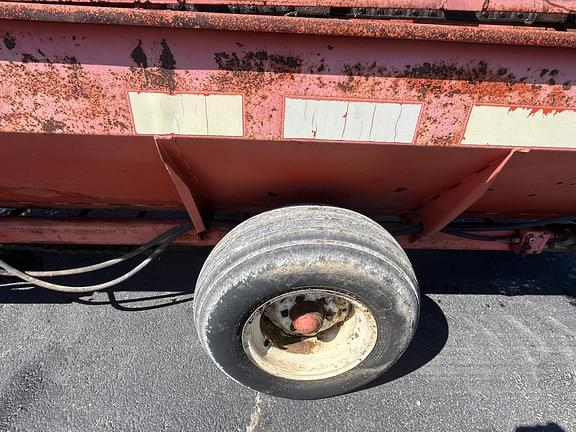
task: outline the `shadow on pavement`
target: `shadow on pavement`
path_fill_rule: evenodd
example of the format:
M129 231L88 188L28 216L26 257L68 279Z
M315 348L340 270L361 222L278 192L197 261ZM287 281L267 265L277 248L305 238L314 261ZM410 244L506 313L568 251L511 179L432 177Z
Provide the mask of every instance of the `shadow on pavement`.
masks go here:
M10 286L15 280L14 278L0 277L0 303L37 304L62 304L75 302L87 305L110 305L117 309L127 311L140 311L173 305L192 300L195 283L202 266L210 250L209 248L198 248L178 249L174 248L166 252L146 269L117 287L106 290L107 298L103 299L101 294L97 299L90 298L90 294L72 294L53 291L28 285ZM7 262L24 269L45 270L88 265L118 256L121 253L91 254L65 254L49 253L45 254L29 253L3 257ZM50 279L58 283L73 285L81 285L92 284L119 276L130 266L120 265L111 269L78 276Z
M524 257L508 252L450 251L425 251L407 251L416 272L422 292L438 294L493 294L510 296L527 295L563 295L576 298L576 254L571 252L550 252L539 255Z
M520 426L516 428L515 432L568 432L556 423L549 422L548 424L542 425L524 426Z
M501 252L445 251L408 251L419 281L422 294L497 294L510 296L525 295L564 295L576 307L576 266L572 264L575 253L550 253L523 258L511 253ZM75 302L88 305L109 305L121 311L140 311L170 306L192 300L195 281L211 248L172 248L142 272L117 287L107 290L107 300L99 296L96 300L85 294L67 294L34 287L28 285L10 286L14 279L0 277L0 303L43 304L71 303ZM42 253L27 252L2 254L3 258L17 267L25 269L55 269L92 264L99 261L116 257L120 253ZM119 276L127 267L121 265L112 269L54 281L75 285L91 284ZM424 303L422 314L426 313Z
M75 299L75 302L85 305L109 305L118 310L126 312L138 312L172 306L183 303L193 301L194 297L194 292L171 293L148 296L141 296L130 298L117 299L117 293L109 289L106 293L108 300L98 300L81 298L81 297Z
M421 308L419 325L412 341L403 355L392 367L381 376L362 389L366 389L381 385L393 381L406 375L420 368L430 361L440 353L446 343L449 333L449 329L447 321L444 314L440 308L430 297L423 295L421 299Z
M510 296L525 295L565 295L576 307L576 267L573 253L549 253L524 258L508 252L440 251L408 251L409 256L414 266L423 293L434 294L497 294ZM194 289L195 281L211 248L172 248L142 272L110 291L191 293ZM92 254L25 253L14 255L10 254L1 256L15 266L26 270L55 269L92 264L99 261L116 257L120 253ZM0 277L0 303L72 303L85 295L66 294L27 286L2 286L15 281L11 278ZM65 279L65 283L81 285L97 282L118 276L127 267L119 266L113 269ZM120 300L113 294L108 301L113 306L135 302L134 296L129 300ZM148 294L142 300L153 300Z

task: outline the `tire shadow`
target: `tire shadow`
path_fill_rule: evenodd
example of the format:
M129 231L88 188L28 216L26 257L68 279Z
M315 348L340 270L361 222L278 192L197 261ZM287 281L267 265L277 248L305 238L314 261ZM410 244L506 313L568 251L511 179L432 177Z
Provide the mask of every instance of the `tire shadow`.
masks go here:
M422 294L421 299L421 307L419 324L416 332L410 344L407 349L398 361L389 369L379 377L359 390L363 390L381 385L398 379L420 368L429 362L439 354L447 342L449 331L448 323L444 314L436 302L426 295Z
M520 426L515 429L515 432L567 432L563 428L556 423L548 422L547 424L530 426Z
M79 303L85 305L108 305L121 311L141 311L174 305L192 300L196 280L210 249L206 248L197 248L183 249L171 248L144 270L121 284L103 291L107 294L105 300L100 296L96 299L92 299L92 293L64 293L36 287L27 283L19 282L13 278L0 276L0 304L64 304ZM120 252L67 254L30 252L24 253L4 253L0 253L0 257L16 267L28 270L45 270L88 265L100 261L117 257ZM134 265L134 261L97 272L60 278L53 278L55 282L77 286L97 283L117 277Z

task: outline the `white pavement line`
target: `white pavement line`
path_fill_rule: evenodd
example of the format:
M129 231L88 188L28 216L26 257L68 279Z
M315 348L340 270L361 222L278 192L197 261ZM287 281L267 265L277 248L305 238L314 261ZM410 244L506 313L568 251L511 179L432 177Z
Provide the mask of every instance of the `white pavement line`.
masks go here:
M250 417L250 421L248 425L246 427L246 432L254 432L259 423L260 419L261 411L261 394L259 393L258 392L255 398L255 402L252 413Z

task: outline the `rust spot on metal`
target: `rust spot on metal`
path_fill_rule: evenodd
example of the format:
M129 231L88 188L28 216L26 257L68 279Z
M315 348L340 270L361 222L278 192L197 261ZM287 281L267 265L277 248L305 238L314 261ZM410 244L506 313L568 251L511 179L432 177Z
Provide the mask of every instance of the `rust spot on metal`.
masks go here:
M356 88L353 83L354 82L353 77L348 77L348 79L344 81L337 84L337 88L341 90L342 92L346 93L353 92Z
M248 96L261 92L262 88L290 80L294 80L295 74L301 72L303 60L299 57L282 55L261 50L262 51L250 51L242 53L230 52L215 52L214 61L219 71L209 77L204 86L206 91L223 91L240 92Z
M302 354L308 354L314 351L319 344L319 342L311 339L302 340L285 346L287 351L291 353Z
M160 67L164 69L171 70L175 69L176 62L168 44L165 38L161 40L162 51L160 57Z
M152 82L160 87L167 88L171 94L177 89L175 74L176 62L166 39L162 39L161 43L162 49L159 60L160 68L156 71L149 73L147 70L147 75L151 80Z
M482 81L501 82L516 82L515 75L506 75L509 69L502 67L495 70L491 69L487 63L483 61L466 65L441 61L435 63L425 62L420 64L406 65L402 68L394 67L387 65L381 65L374 62L366 64L361 63L351 64L346 64L342 69L342 74L350 78L359 76L366 77L374 77L381 76L392 77L421 78L443 80L460 80L475 83ZM421 93L426 94L429 90L425 87L420 89Z
M131 53L131 57L134 62L139 66L143 68L147 68L148 64L147 57L142 47L142 42L143 41L139 40L137 45L133 50Z
M60 131L64 131L66 127L65 123L56 120L52 118L47 120L42 123L42 130L46 133L54 133Z
M61 60L62 64L51 63L46 60L32 66L22 62L6 62L0 65L0 76L4 77L4 85L14 90L2 94L2 102L8 109L0 113L0 123L9 130L22 130L46 133L61 132L71 133L75 126L62 123L61 119L70 118L71 115L92 120L92 124L85 129L84 133L94 133L98 130L105 133L112 130L130 132L131 119L123 106L110 104L107 94L111 91L90 73L84 70L81 64L74 63L74 57L67 57L68 64ZM49 105L38 102L38 95L42 95L43 100L50 101ZM28 108L22 103L27 100L32 102L32 107ZM121 81L112 81L110 85L119 85Z
M29 53L23 53L21 57L21 61L24 63L37 63L40 61L33 55Z
M280 73L296 73L301 70L302 62L302 58L295 56L285 56L277 54L270 54L266 51L262 50L260 51L251 51L244 53L240 56L236 53L218 52L214 54L214 59L219 69L233 71L250 71L263 72L268 71Z
M10 50L14 49L16 45L16 40L14 36L9 33L6 33L3 38L3 41L6 48Z
M80 64L76 57L72 56L67 56L67 55L63 57L62 62L65 64L75 65L79 65Z

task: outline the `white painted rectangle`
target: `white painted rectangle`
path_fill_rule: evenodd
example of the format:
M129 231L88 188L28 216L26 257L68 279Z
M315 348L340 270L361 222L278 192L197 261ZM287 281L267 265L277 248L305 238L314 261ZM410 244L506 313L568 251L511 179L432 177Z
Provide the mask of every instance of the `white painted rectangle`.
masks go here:
M134 120L135 129L138 134L159 135L173 134L178 135L223 136L243 136L243 103L241 95L218 95L184 94L144 93L130 92L129 96Z
M576 110L566 109L523 108L511 107L475 105L472 109L462 144L475 145L490 145L520 147L553 147L576 148Z
M286 98L285 103L284 126L284 138L328 140L403 143L409 143L413 142L418 122L421 106L420 104L382 102L367 102L336 100L321 100Z

